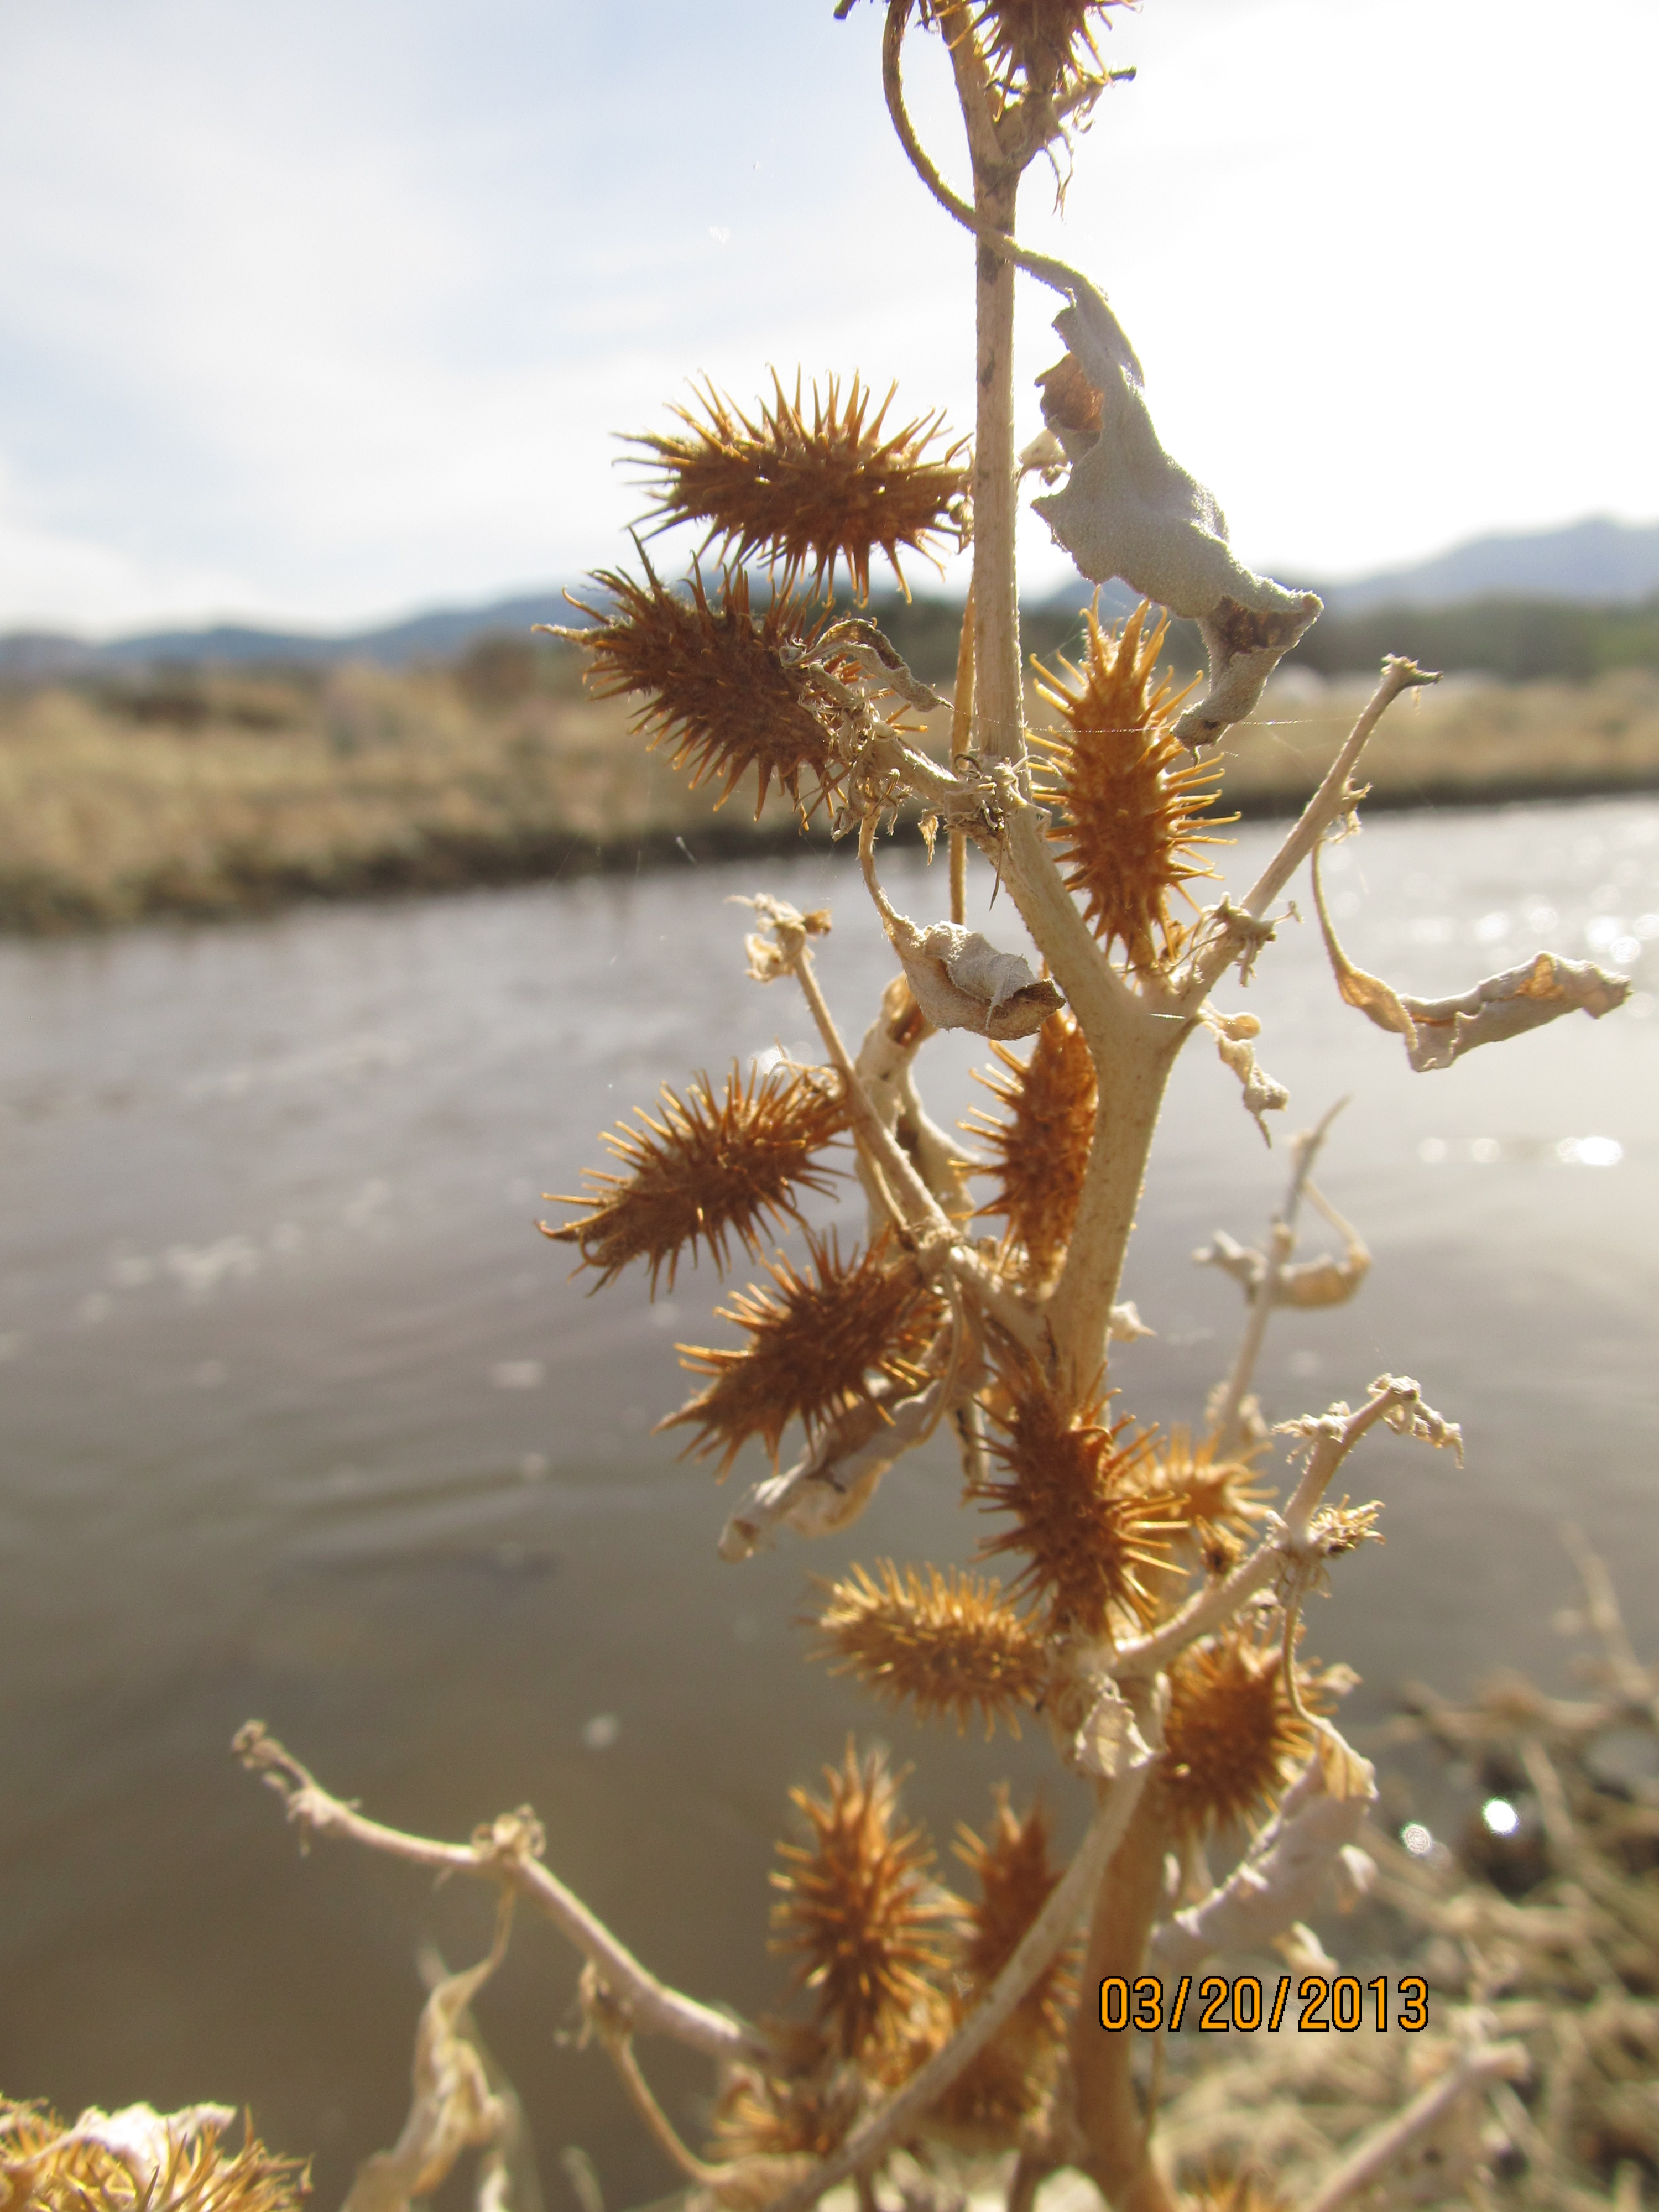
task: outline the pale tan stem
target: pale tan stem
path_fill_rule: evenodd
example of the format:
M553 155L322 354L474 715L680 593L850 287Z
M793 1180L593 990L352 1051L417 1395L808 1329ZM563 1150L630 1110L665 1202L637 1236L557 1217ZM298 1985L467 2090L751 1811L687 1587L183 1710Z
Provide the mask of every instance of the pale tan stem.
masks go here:
M931 1243L954 1279L1031 1352L1048 1350L1048 1331L1044 1319L957 1237L957 1231L870 1100L811 969L811 953L802 949L791 968L844 1087L854 1133L880 1174L880 1182L909 1230ZM866 816L857 845L877 907L884 914L892 914L877 879L871 845L875 819Z
M1398 1409L1418 1402L1417 1385L1406 1378L1383 1377L1363 1407L1343 1418L1327 1416L1331 1426L1315 1440L1305 1468L1278 1529L1223 1579L1207 1586L1158 1629L1120 1648L1110 1671L1120 1679L1147 1678L1166 1668L1187 1645L1226 1623L1256 1591L1269 1585L1307 1545L1311 1522L1342 1462L1367 1431Z
M1431 2083L1398 2115L1376 2130L1346 2157L1304 2206L1301 2212L1332 2212L1386 2174L1419 2137L1433 2130L1464 2094L1489 2082L1522 2078L1530 2069L1525 2048L1518 2043L1478 2046L1460 2056L1440 2078Z
M970 580L962 622L952 709L951 763L953 771L968 752L971 740L974 690L974 591ZM964 924L966 916L967 860L968 840L965 830L953 826L949 832L949 878L951 920L957 926Z
M1079 1851L994 1981L950 2040L892 2096L866 2117L816 2170L775 2201L769 2212L806 2212L822 2195L906 2136L996 2033L1068 1937L1131 1822L1144 1790L1153 1755L1141 1744L1138 1756L1115 1781L1104 1788Z
M1042 833L1040 811L1009 793L1002 839L988 848L1000 862L1023 920L1046 956L1083 1034L1097 1072L1099 1109L1079 1206L1061 1273L1045 1310L1055 1348L1054 1384L1069 1403L1081 1405L1096 1386L1106 1361L1110 1310L1119 1297L1122 1271L1164 1089L1176 1058L1194 1024L1192 1016L1158 1012L1145 1006L1109 963L1065 887Z
M1275 1306L1285 1269L1295 1253L1295 1224L1313 1164L1335 1117L1349 1102L1345 1098L1331 1107L1315 1129L1300 1133L1292 1141L1293 1167L1285 1200L1272 1226L1262 1276L1252 1291L1243 1335L1217 1414L1215 1449L1218 1457L1237 1451L1243 1440L1239 1417Z
M288 1817L313 1834L337 1837L438 1872L470 1875L514 1890L546 1914L590 1962L609 1990L627 2006L639 2030L668 2035L719 2059L768 2058L771 2047L757 2032L659 1983L584 1904L532 1855L532 1822L527 1814L507 1816L466 1844L450 1844L409 1834L368 1819L323 1789L306 1768L257 1722L249 1722L238 1732L233 1747L246 1768L261 1775L284 1799Z
M842 1082L845 1101L857 1140L879 1167L884 1186L900 1206L908 1227L944 1235L952 1234L948 1218L877 1112L860 1078L816 979L810 952L803 949L791 965L827 1049Z
M1073 2015L1071 2049L1076 2117L1089 2149L1080 2162L1116 2212L1174 2212L1176 2201L1152 2157L1149 2136L1138 2106L1131 2069L1138 2038L1129 2030L1115 2035L1102 2029L1092 1997L1104 1978L1118 1974L1131 1983L1142 1972L1152 1927L1163 1900L1164 1865L1171 1832L1161 1793L1156 1787L1144 1793L1121 1844L1105 1869L1094 1906L1082 1977L1082 1997Z
M1004 2212L1034 2212L1037 2193L1044 2181L1055 2169L1053 2159L1028 2148L1020 2150L1011 2178L1005 2202Z

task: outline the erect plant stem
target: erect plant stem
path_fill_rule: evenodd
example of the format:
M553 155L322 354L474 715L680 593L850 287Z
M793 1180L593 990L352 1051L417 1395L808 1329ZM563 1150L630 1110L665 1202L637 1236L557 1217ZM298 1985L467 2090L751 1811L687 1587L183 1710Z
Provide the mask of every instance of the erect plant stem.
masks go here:
M1143 1970L1147 1941L1162 1898L1164 1856L1170 1838L1162 1791L1155 1782L1144 1791L1124 1838L1105 1869L1095 1901L1082 1978L1082 1996L1073 2016L1071 2050L1076 2118L1089 2150L1081 2163L1116 2212L1173 2212L1176 2201L1152 2157L1147 2130L1138 2107L1131 2065L1138 2037L1130 2030L1109 2034L1101 2027L1094 1998L1104 1978L1119 1975L1132 1984Z
M972 735L975 660L974 656L975 593L970 579L962 621L952 708L951 764L953 769L969 749ZM955 825L949 831L949 879L951 921L958 926L966 922L967 833Z
M988 758L1018 759L1024 743L1015 548L1018 495L1013 416L1013 337L1014 269L1007 259L981 241L975 247L976 410L974 476L974 580L975 720L980 751ZM1000 148L990 112L985 64L964 8L952 7L944 24L972 160L975 214L981 222L1006 235L1014 231L1019 173Z

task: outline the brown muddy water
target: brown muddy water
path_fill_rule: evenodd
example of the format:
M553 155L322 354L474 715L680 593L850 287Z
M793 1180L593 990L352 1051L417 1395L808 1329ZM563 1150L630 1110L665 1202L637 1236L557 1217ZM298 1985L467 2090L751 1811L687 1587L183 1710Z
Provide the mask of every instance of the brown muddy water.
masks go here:
M591 1301L533 1227L541 1191L573 1189L601 1126L693 1070L809 1038L798 1001L744 980L738 892L761 886L837 911L820 971L854 1032L892 964L845 860L816 855L128 936L1 949L0 2087L66 2106L217 2098L247 2105L268 2141L315 2155L320 2202L337 2201L356 2159L395 2136L404 2107L422 1938L459 1961L485 1941L487 1901L334 1845L300 1856L275 1801L230 1761L233 1729L259 1715L332 1786L386 1819L447 1836L528 1800L547 1823L550 1859L658 1972L701 1996L775 2005L783 1968L766 1955L768 1864L787 1799L856 1729L918 1765L909 1793L942 1844L1004 1773L1078 1814L1039 1735L989 1745L923 1734L800 1662L805 1577L856 1558L965 1559L977 1537L942 1449L906 1464L842 1543L724 1566L714 1544L731 1498L650 1431L679 1398L675 1340L709 1340L708 1270L652 1305L631 1280ZM1264 1064L1291 1087L1293 1129L1351 1091L1321 1178L1376 1255L1357 1304L1279 1323L1261 1378L1275 1418L1356 1396L1381 1369L1409 1372L1468 1435L1468 1467L1382 1438L1351 1470L1354 1496L1385 1498L1387 1543L1346 1562L1312 1620L1312 1648L1362 1670L1350 1720L1374 1728L1407 1676L1459 1691L1500 1662L1563 1678L1550 1614L1571 1593L1558 1525L1571 1516L1607 1554L1641 1644L1658 1634L1659 1076L1659 804L1644 800L1388 817L1340 854L1331 885L1354 958L1420 994L1461 988L1545 945L1632 970L1636 1001L1598 1026L1579 1017L1429 1077L1337 1001L1311 927L1286 927L1254 987ZM1284 1175L1202 1039L1176 1071L1127 1284L1158 1334L1117 1360L1125 1407L1146 1419L1192 1419L1232 1348L1239 1294L1188 1256L1218 1227L1255 1240ZM574 1966L550 1930L526 1920L481 2014L532 2117L550 2203L566 2202L560 2149L584 2146L614 2206L660 2196L672 2177L639 2138L599 2056L568 2046ZM942 1121L971 1103L967 1046L931 1044L922 1079ZM674 2115L695 2131L702 2067L653 2045L647 2059ZM890 888L913 914L942 909L943 877L894 854ZM1247 878L1276 831L1247 827L1229 864Z

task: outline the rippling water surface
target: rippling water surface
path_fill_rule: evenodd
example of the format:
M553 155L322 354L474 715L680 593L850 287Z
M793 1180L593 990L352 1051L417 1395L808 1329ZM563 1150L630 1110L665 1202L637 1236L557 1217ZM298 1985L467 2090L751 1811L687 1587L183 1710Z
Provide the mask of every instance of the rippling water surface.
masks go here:
M845 863L810 857L78 943L0 949L0 2084L60 2104L246 2100L270 2140L316 2154L323 2202L401 2121L422 1936L459 1960L482 1946L484 1903L332 1846L299 1858L275 1802L226 1755L234 1726L258 1713L334 1786L386 1818L451 1836L527 1799L547 1822L550 1860L664 1976L751 2008L776 2002L781 1968L765 1955L768 1860L787 1798L857 1727L920 1762L909 1791L942 1841L1005 1772L1028 1787L1053 1771L1044 1746L926 1737L799 1662L804 1577L857 1557L965 1558L975 1541L942 1449L905 1464L844 1544L725 1567L713 1547L729 1498L650 1431L681 1395L674 1341L708 1340L715 1287L705 1268L653 1305L632 1280L590 1302L533 1227L542 1191L574 1189L600 1127L692 1070L809 1039L799 1002L744 980L738 892L759 886L837 912L820 973L856 1033L892 963ZM1462 988L1545 945L1632 971L1632 1006L1597 1025L1580 1016L1429 1077L1337 1001L1311 927L1285 927L1249 995L1297 1128L1350 1091L1321 1180L1376 1256L1358 1303L1280 1324L1261 1376L1274 1418L1357 1396L1380 1369L1409 1372L1468 1435L1468 1467L1382 1439L1352 1466L1354 1495L1385 1497L1387 1542L1346 1563L1312 1621L1312 1647L1362 1669L1352 1717L1375 1723L1406 1676L1460 1690L1498 1662L1561 1672L1549 1615L1570 1592L1559 1523L1576 1519L1609 1558L1639 1640L1659 1632L1656 1242L1659 805L1644 802L1384 818L1339 854L1330 888L1354 959L1422 995ZM1145 1418L1192 1419L1232 1348L1239 1293L1188 1256L1218 1226L1255 1241L1284 1176L1202 1039L1177 1068L1127 1284L1158 1334L1116 1362L1125 1405ZM562 2047L574 1971L550 1930L524 1925L486 2014L530 2109L556 2201L562 2145L592 2152L616 2203L659 2195L672 2179L637 2141L599 2058ZM972 1103L966 1045L943 1039L923 1056L928 1103L946 1122ZM886 864L896 902L931 918L945 887L909 854ZM700 2071L653 2048L653 2072L688 2127ZM1247 881L1274 831L1243 832L1229 867Z

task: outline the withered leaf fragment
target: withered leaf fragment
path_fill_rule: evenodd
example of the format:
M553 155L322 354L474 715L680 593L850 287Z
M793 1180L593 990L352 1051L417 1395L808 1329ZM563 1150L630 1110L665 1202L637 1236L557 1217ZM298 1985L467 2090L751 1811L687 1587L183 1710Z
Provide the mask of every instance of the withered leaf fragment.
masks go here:
M1316 906L1329 960L1342 998L1382 1029L1403 1036L1411 1067L1420 1073L1444 1068L1478 1046L1509 1039L1579 1009L1598 1019L1624 1003L1632 988L1628 979L1587 962L1576 962L1541 951L1516 968L1482 980L1462 994L1431 1000L1397 994L1389 984L1355 966L1339 943L1325 903L1316 849L1311 865Z
M937 1029L963 1029L995 1038L1015 1039L1030 1035L1065 1002L1061 993L1050 980L1036 976L1024 957L999 951L981 933L947 921L921 927L889 908L883 913L888 933L921 1012Z
M782 1066L744 1079L735 1063L718 1101L706 1073L697 1075L684 1100L665 1085L657 1114L636 1107L639 1129L623 1123L601 1138L626 1173L584 1170L589 1188L581 1195L550 1194L560 1203L592 1208L580 1218L554 1228L540 1224L544 1236L578 1247L583 1265L598 1270L600 1288L636 1258L649 1261L653 1296L664 1263L672 1291L679 1259L689 1246L695 1259L703 1242L722 1273L728 1261L727 1237L733 1234L753 1258L759 1256L766 1218L799 1219L799 1194L828 1190L828 1172L815 1158L847 1125L835 1079L816 1070Z
M659 1425L664 1428L689 1424L700 1431L688 1450L702 1458L720 1452L722 1475L750 1437L761 1437L775 1464L781 1437L792 1419L800 1419L809 1436L861 1400L872 1403L872 1378L878 1376L908 1389L924 1380L919 1363L938 1330L942 1311L939 1297L912 1261L884 1236L860 1255L843 1261L835 1231L824 1241L808 1231L806 1238L813 1273L804 1277L784 1259L766 1266L775 1291L752 1286L718 1314L744 1329L749 1341L739 1349L678 1346L685 1368L713 1377L708 1387Z
M899 1570L891 1559L878 1560L875 1577L856 1565L850 1577L830 1584L816 1625L823 1638L812 1656L833 1658L833 1673L852 1673L872 1692L892 1703L909 1702L921 1718L949 1717L962 1732L970 1717L981 1717L988 1738L999 1717L1018 1736L1018 1707L1038 1703L1049 1674L1044 1638L1002 1596L1000 1584L957 1569Z
M1042 380L1047 419L1073 463L1065 484L1033 502L1085 576L1098 583L1120 576L1146 598L1200 623L1211 663L1208 690L1175 725L1176 737L1190 747L1209 742L1253 709L1273 669L1322 611L1316 594L1294 592L1254 574L1237 560L1228 545L1225 520L1212 495L1164 451L1146 404L1141 365L1110 307L1093 286L1076 276L1071 304L1054 319L1068 358ZM1085 391L1100 394L1099 428L1091 430Z
M957 441L930 458L928 450L941 436L942 411L888 432L884 426L897 386L871 412L872 392L854 374L843 398L838 379L829 378L825 398L813 384L809 413L799 375L793 400L774 371L774 398L751 417L710 384L697 394L698 409L674 408L686 431L678 436L647 434L633 441L652 456L649 471L659 485L655 508L664 525L707 522L709 538L739 565L755 552L775 566L786 584L812 569L815 588L833 590L836 562L846 561L858 599L868 599L872 551L884 551L908 599L898 556L902 548L932 556L932 543L959 535L952 512L966 489L964 441Z
M601 611L571 595L571 604L592 618L589 626L556 630L590 655L589 681L597 697L641 694L634 724L652 734L651 747L672 746L672 765L689 768L694 789L711 776L724 776L721 805L751 768L757 772L757 820L773 781L799 806L802 774L823 775L830 758L829 736L806 702L811 694L794 660L814 643L823 623L820 612L785 589L775 590L761 617L751 613L749 579L739 570L725 574L718 601L710 602L700 572L689 579L690 599L665 588L641 550L647 581L640 585L624 572L595 571L592 581L611 595L611 606Z

